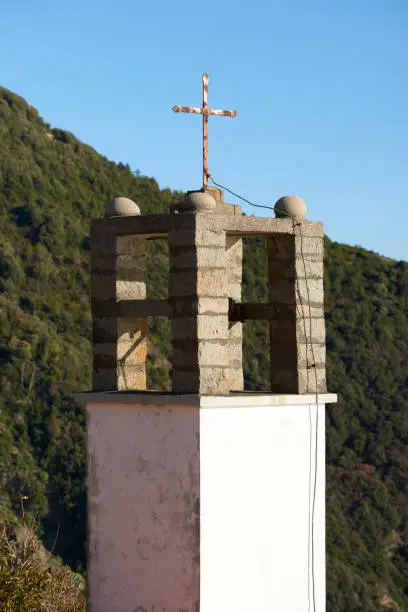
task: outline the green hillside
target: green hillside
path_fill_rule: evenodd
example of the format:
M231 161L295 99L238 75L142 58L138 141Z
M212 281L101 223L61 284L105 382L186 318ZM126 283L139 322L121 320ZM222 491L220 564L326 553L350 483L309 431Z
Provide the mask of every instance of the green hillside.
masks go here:
M166 211L181 195L159 187L155 180L140 175L125 165L112 163L67 132L49 127L23 99L0 87L0 437L0 518L12 522L21 515L21 497L29 497L24 503L27 516L34 515L40 522L40 536L46 546L76 569L85 572L85 465L84 412L70 396L74 390L89 388L91 378L88 233L91 218L102 215L105 202L115 195L125 195L137 201L144 213ZM328 513L327 520L328 566L327 570L328 608L331 612L389 610L408 610L408 320L408 263L392 261L358 248L335 244L326 240L326 304L329 390L339 393L339 404L328 406L327 429ZM267 389L266 329L263 323L245 324L245 377L247 389ZM168 381L168 321L149 319L149 385L164 389ZM245 242L244 298L266 299L266 255L262 239ZM150 297L163 297L167 289L166 247L160 240L152 242L149 275Z

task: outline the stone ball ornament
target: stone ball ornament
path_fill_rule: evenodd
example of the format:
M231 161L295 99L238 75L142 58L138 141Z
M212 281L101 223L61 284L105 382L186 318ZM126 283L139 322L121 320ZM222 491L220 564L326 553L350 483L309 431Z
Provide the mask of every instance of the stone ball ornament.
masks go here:
M126 197L115 197L106 204L105 209L105 217L109 218L111 217L115 217L136 216L141 214L139 206L134 202L130 199Z
M274 210L277 218L286 218L305 219L307 210L306 205L303 199L294 195L289 196L284 196L277 200L274 207Z
M213 211L216 207L216 201L209 193L204 190L199 190L195 191L189 191L186 195L181 203L177 206L179 213L190 212L208 213Z

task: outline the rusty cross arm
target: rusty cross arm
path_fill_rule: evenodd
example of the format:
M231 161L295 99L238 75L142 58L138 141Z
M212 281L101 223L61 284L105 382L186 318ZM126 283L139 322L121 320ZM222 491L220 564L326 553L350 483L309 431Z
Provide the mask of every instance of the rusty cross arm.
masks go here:
M211 115L222 116L237 117L237 111L222 110L210 109L204 109L204 111L202 107L188 107L176 105L171 109L175 112L181 112L193 114L204 114Z
M180 112L192 114L201 114L203 117L203 188L205 189L208 185L208 180L210 175L208 167L208 115L232 117L233 118L237 116L237 112L233 110L222 110L210 109L208 106L208 87L209 77L205 72L202 76L203 88L203 107L188 107L177 105L173 106L172 110L175 112Z

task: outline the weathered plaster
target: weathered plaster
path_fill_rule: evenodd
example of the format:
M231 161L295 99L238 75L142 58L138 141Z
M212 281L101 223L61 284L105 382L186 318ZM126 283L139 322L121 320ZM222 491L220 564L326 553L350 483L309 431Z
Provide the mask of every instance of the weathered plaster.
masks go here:
M274 609L297 612L307 608L308 592L312 584L308 569L311 496L313 498L316 395L264 395L247 393L220 397L145 393L90 393L77 396L87 403L88 427L89 580L90 612L199 612L269 612ZM325 611L325 448L324 403L337 401L334 394L321 394L319 398L318 463L314 530L314 566L317 612Z
M199 418L197 410L174 406L168 409L152 405L147 409L140 406L89 404L87 408L88 422L88 506L89 552L89 596L91 612L132 612L136 610L148 612L196 612L199 599Z

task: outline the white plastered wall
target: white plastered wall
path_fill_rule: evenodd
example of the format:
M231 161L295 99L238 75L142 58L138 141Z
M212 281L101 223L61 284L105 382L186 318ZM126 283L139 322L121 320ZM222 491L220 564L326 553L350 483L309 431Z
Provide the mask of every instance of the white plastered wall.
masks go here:
M88 426L89 594L91 612L276 612L325 611L325 403L337 401L335 395L321 395L318 416L317 480L315 504L313 574L310 544L315 463L316 405L314 396L243 395L220 397L145 395L138 400L130 394L115 394L115 403L105 394L92 393L93 402L84 394L81 399L87 403ZM313 575L316 606L313 608Z
M201 582L201 612L298 612L312 610L324 612L325 605L325 405L319 405L318 424L317 481L314 520L314 559L311 553L311 519L315 463L316 405L253 405L245 405L243 398L236 407L229 398L204 398L200 414L201 544L200 578ZM312 560L314 560L314 575L316 608L312 606L313 598Z

